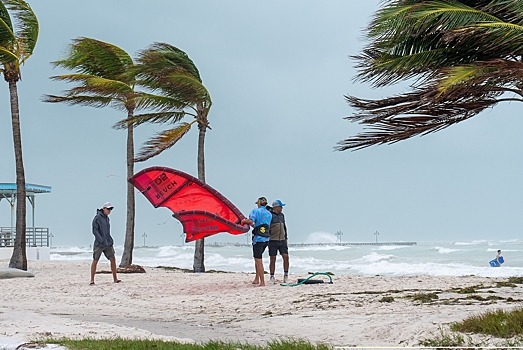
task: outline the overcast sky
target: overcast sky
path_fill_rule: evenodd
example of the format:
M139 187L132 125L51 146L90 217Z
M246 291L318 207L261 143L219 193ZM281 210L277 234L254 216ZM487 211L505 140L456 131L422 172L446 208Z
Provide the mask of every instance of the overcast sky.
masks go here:
M405 90L407 86L377 89L353 81L355 63L348 56L358 54L364 45L363 31L380 4L378 0L357 1L335 0L321 2L310 0L260 1L242 0L206 1L157 0L148 2L129 0L93 0L86 2L64 0L29 1L40 21L40 35L35 52L22 69L23 79L19 84L19 93L26 182L52 187L52 193L36 196L36 227L49 227L54 236L53 245L92 245L91 222L97 208L105 201L112 201L116 208L111 215L112 233L118 245L124 241L126 203L125 131L112 129L113 124L124 117L120 111L41 103L43 94L58 94L69 86L48 79L63 72L49 64L63 56L72 39L83 36L113 43L133 55L155 42L167 42L185 51L198 67L204 84L211 93L213 104L209 117L212 129L206 136L206 180L247 215L259 196L283 200L291 242L307 242L321 237L327 239L340 230L345 242L375 241L374 231L379 231L379 241L409 241L515 239L521 237L523 189L521 105L506 104L438 133L401 142L395 145L374 147L354 152L333 151L337 142L360 131L360 127L342 119L353 112L344 99L344 94L377 99ZM142 244L145 232L148 245L181 244L181 226L166 208L155 209L137 192L136 245ZM136 172L150 166L167 166L196 176L196 153L197 130L193 129L180 143L154 159L136 165ZM0 89L0 182L16 182L8 94L5 82ZM137 148L164 126L140 126L136 131ZM10 208L6 200L0 200L0 226L10 226ZM246 241L246 235L217 234L206 241Z

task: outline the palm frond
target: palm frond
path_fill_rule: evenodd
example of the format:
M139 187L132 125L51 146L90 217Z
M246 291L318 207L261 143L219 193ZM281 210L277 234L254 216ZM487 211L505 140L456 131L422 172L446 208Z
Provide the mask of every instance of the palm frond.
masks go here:
M448 43L458 31L478 23L499 22L498 18L457 1L397 1L389 7L378 11L368 28L369 32L368 38L372 40L371 44L363 50L363 54L352 57L359 63L356 67L359 71L356 79L371 83L377 87L391 84L420 75L420 78L430 76L432 71L450 65L461 64L480 59L486 59L488 53L475 51L463 43L458 44ZM470 40L470 45L474 45L474 41Z
M157 42L146 49L139 52L137 61L141 64L141 74L149 77L150 78L155 77L160 78L168 74L179 72L184 72L196 78L201 83L202 81L198 69L194 63L185 52L170 44Z
M109 105L112 101L111 97L91 96L76 96L72 97L68 96L44 95L43 102L58 103L65 103L69 105L78 105L96 107L104 107Z
M173 73L161 79L155 90L159 90L165 94L165 95L178 100L184 100L193 104L199 101L205 100L210 102L210 96L205 86L194 77L190 75Z
M79 74L65 74L67 75L55 76L51 77L51 79L55 80L71 82L77 82L82 84L75 88L79 91L83 91L90 90L94 93L116 95L129 94L133 93L133 88L129 85L124 82L116 80L107 79L99 77L93 75ZM74 88L70 90L74 92Z
M392 55L381 53L370 49L364 50L362 54L357 56L351 56L360 62L356 67L360 71L353 79L371 83L374 87L380 87L396 83L402 80L409 79L415 77L422 79L429 76L437 66L442 65L452 64L454 60L453 56L449 54L449 50L445 48L439 48L437 49L405 55Z
M180 110L180 111L186 108L192 108L190 100L188 101L168 96L144 93L145 92L138 92L135 97L135 101L137 108L142 109L155 109L161 111Z
M51 76L50 79L58 81L71 82L76 82L86 84L87 80L92 78L96 78L97 76L96 75L80 73L75 73L73 74L64 74L56 76Z
M181 101L185 100L192 103L203 100L207 101L207 105L211 105L210 95L201 81L199 73L194 63L186 53L171 45L164 43L156 43L147 49L140 52L137 61L137 78L140 84L146 86L154 91L161 91L162 94Z
M523 24L523 2L519 1L509 0L498 0L496 1L488 1L480 8L484 11L492 14L498 18L505 22L509 22L521 25Z
M474 23L499 22L499 18L483 10L468 6L458 1L427 1L421 6L413 6L413 10L410 15L417 22L417 28L426 31L448 31L463 27Z
M116 129L122 129L127 128L130 126L136 127L145 123L175 123L180 121L188 114L182 110L180 111L171 111L151 113L134 114L131 118L127 118L116 123L113 127Z
M0 4L0 47L9 48L13 48L16 42L16 38L14 33L13 26L9 12L5 6L1 1Z
M109 43L89 38L82 37L73 40L73 42L70 46L67 56L63 59L53 62L54 65L71 70L78 73L94 75L103 78L114 80L120 80L130 85L134 83L134 76L128 73L134 70L131 69L134 65L132 58L122 49Z
M10 50L8 50L2 47L0 47L0 62L1 62L5 65L16 63L18 62L18 56L17 56Z
M184 122L179 124L174 128L160 132L154 137L150 139L143 145L135 159L136 162L141 162L149 159L161 153L165 150L170 148L177 142L189 131L193 123L195 122L187 123Z
M404 140L419 135L424 135L438 131L466 120L476 115L485 109L493 106L497 103L496 99L489 97L483 98L481 94L451 101L438 99L437 92L432 88L430 92L426 90L377 101L358 99L350 96L346 97L349 103L354 107L362 111L358 114L344 118L350 121L358 121L362 124L370 126L371 130L339 142L336 149L342 151L350 149L356 150L380 144L389 144Z
M466 49L470 51L475 50L481 46L481 51L484 56L506 57L513 56L520 56L523 52L523 26L505 22L490 22L488 23L479 23L472 25L447 33L444 37L445 42L452 42L456 45L460 45L462 49Z
M498 91L511 92L523 97L523 64L508 60L498 59L487 61L479 61L473 64L459 66L449 67L440 71L437 80L439 95L443 94L448 98L454 98L457 93L467 93L468 90L476 90L480 89L483 93L498 92Z
M338 143L337 150L359 149L378 144L394 143L411 137L435 132L470 118L502 101L523 101L523 25L523 2L500 0L438 0L434 1L408 0L391 0L373 17L367 37L372 41L358 56L353 56L357 61L358 74L356 79L368 82L375 86L384 86L408 79L415 79L411 92L379 100L362 99L352 96L346 96L347 101L357 111L346 119L369 127L362 133Z
M63 92L62 99L45 97L43 101L52 102L65 102L73 105L73 99L78 98L77 104L99 107L110 106L119 110L125 110L132 115L136 108L136 97L141 94L135 91L135 73L133 60L125 51L112 44L85 37L74 39L65 58L54 62L55 65L73 71L72 73L50 77L54 80L63 81L74 84L74 86Z
M20 0L1 0L9 12L13 14L14 20L15 35L17 38L17 46L16 51L20 58L20 63L24 63L26 59L32 55L37 42L39 31L39 26L37 17L27 2Z

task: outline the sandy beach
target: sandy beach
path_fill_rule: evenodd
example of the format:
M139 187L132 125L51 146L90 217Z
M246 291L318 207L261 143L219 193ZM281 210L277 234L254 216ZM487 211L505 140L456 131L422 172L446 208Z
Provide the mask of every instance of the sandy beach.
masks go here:
M28 270L34 272L35 278L0 279L0 289L4 298L0 308L0 336L27 341L45 337L102 338L114 337L135 338L156 338L173 340L203 342L210 340L238 341L260 344L276 339L305 339L315 343L322 342L337 346L417 346L420 340L437 336L453 322L494 309L514 309L520 304L506 299L522 300L523 287L499 287L496 283L508 279L467 276L455 277L412 276L333 276L333 284L316 284L293 286L270 285L255 288L251 283L254 274L242 273L214 273L196 274L145 266L146 274L120 274L123 283L114 284L109 274L96 274L96 285L89 286L89 262L30 262ZM438 298L426 304L413 300L412 296L420 293L437 293ZM458 290L474 286L477 295L485 297L496 295L498 300L480 300ZM100 261L98 271L109 271L108 263ZM290 275L291 283L305 276ZM7 267L9 261L0 261L0 267ZM383 297L393 297L391 302L384 302Z

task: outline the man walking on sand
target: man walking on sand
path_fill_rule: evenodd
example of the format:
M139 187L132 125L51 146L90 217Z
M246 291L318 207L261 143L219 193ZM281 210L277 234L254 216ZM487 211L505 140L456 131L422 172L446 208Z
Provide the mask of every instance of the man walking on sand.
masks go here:
M97 209L97 213L92 222L92 232L95 237L95 241L93 247L93 260L91 266L91 276L90 285L95 285L94 279L97 267L102 252L109 261L114 283L122 282L117 277L115 253L113 246L114 242L110 234L110 224L109 215L112 211L114 207L109 201L103 204L102 209Z
M285 204L280 200L275 200L272 204L271 215L272 213L272 218L270 226L270 239L268 244L270 261L269 267L270 275L270 282L274 284L275 282L275 276L274 278L277 253L279 252L283 260L283 267L284 273L283 282L288 283L289 260L287 238L287 229L285 221L285 217L282 211Z
M265 286L264 275L264 270L262 256L268 244L269 238L269 229L272 216L267 207L267 199L264 197L259 197L255 204L259 207L252 210L249 215L249 219L243 219L241 222L242 225L247 224L253 226L253 237L252 241L253 247L253 255L255 262L255 271L256 273L255 278L252 283L261 286Z

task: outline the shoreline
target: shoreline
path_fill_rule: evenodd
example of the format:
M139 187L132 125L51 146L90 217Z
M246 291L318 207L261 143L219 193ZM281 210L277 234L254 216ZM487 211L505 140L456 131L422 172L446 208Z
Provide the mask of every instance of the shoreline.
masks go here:
M16 338L28 341L47 337L94 338L124 337L203 342L214 340L259 344L278 339L303 339L315 343L325 343L335 346L417 346L421 340L440 336L440 329L448 330L449 324L494 309L510 310L519 306L517 300L523 299L523 286L499 287L496 282L506 282L506 278L467 276L374 276L333 275L333 284L317 284L293 286L270 285L255 288L251 283L254 274L233 272L196 274L145 266L146 274L119 274L122 283L113 284L111 275L96 274L96 285L89 286L89 262L46 262L32 262L29 269L36 274L34 278L0 279L0 286L5 300L0 307L0 337ZM458 290L472 287L478 289L475 294L486 297L490 295L499 296L499 300L482 301L469 298ZM415 301L412 295L436 293L438 298L426 303ZM108 263L100 260L98 271L109 269ZM290 281L295 282L304 276L290 274ZM383 297L392 297L392 301L384 302ZM0 266L7 266L8 262L0 260Z

